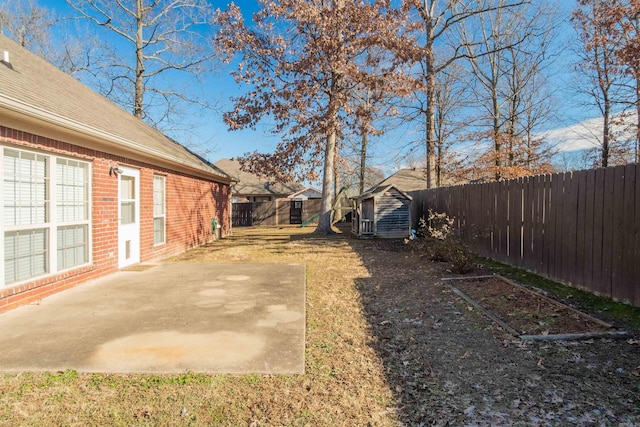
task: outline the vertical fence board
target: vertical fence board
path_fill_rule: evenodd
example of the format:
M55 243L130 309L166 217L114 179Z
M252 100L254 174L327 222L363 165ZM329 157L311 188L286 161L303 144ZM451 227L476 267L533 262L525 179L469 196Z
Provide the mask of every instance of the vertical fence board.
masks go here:
M519 233L519 227L517 215L518 214L517 191L517 180L509 180L504 182L508 193L509 203L509 210L507 218L507 224L506 255L508 260L511 265L520 266L519 257L519 250L517 246L517 236Z
M634 270L632 278L634 290L634 305L640 306L640 165L636 164L635 177L635 188L634 229L632 235L633 235L634 257L632 260Z
M560 203L563 181L563 174L558 174L553 176L552 184L550 189L549 208L549 236L548 234L549 250L547 263L548 275L555 278L555 268L557 262L559 266L560 257L558 253L558 247L556 230L558 223L557 218L562 216Z
M494 202L495 192L497 187L492 184L486 184L486 191L485 204L487 211L487 217L489 233L490 244L489 251L490 256L495 256L497 235L497 231L496 216L493 208L494 206Z
M633 304L635 298L634 261L637 257L637 249L634 242L635 236L635 214L636 204L635 199L636 183L636 167L633 165L626 165L624 172L624 193L623 216L623 233L624 245L622 255L623 257L621 265L622 272L621 285L623 289L623 298L627 301Z
M534 181L534 177L525 177L523 184L523 225L522 242L523 252L522 265L529 270L535 270L535 259L532 245L533 243L534 207L532 186Z
M468 207L469 211L467 221L467 240L471 245L473 249L477 252L477 247L479 243L477 237L478 222L479 196L479 188L475 188L476 191L473 191L474 187L468 186L470 190L468 193L468 198L469 202Z
M550 262L554 239L553 235L554 227L554 218L551 206L551 197L552 193L551 189L554 182L553 175L545 175L543 195L543 209L544 233L543 246L542 244L543 252L543 261L544 265L541 273L552 278L550 270Z
M493 223L490 216L490 203L489 184L481 184L482 202L482 215L480 235L484 244L482 255L485 256L490 256L493 245L492 231Z
M576 246L577 234L576 230L577 226L578 198L577 180L574 180L573 172L565 174L565 181L564 185L565 191L563 199L563 225L561 233L562 235L562 279L573 285L576 285Z
M584 278L585 268L585 239L587 231L585 226L586 220L586 196L587 192L586 187L587 183L586 179L587 175L585 171L581 171L573 173L573 179L576 185L577 191L577 201L576 236L575 264L574 281L574 285L584 287L586 287Z
M593 170L586 171L585 196L585 205L584 238L584 248L583 257L584 261L583 270L583 283L586 288L593 289L594 284L593 275L593 262L594 240L595 227L594 222L594 208L596 188L596 172Z
M593 276L594 283L593 288L596 292L603 294L607 293L605 282L603 280L603 243L604 217L605 211L604 207L605 179L605 169L596 169L595 174L594 216L593 254L592 262Z
M619 299L628 301L625 290L623 285L622 258L625 248L624 209L625 166L618 166L614 168L614 181L612 189L613 206L612 219L612 243L611 250L612 254L611 269L612 290L615 297ZM612 283L616 283L615 288Z
M499 235L497 214L495 210L495 199L497 196L497 192L499 183L491 184L487 184L488 189L487 198L487 204L489 215L490 220L491 236L491 246L490 250L491 256L495 258L497 256Z
M503 262L508 262L507 256L508 232L508 216L510 208L508 194L507 183L503 181L498 183L494 200L494 210L497 216L496 225L497 223L497 255L499 260ZM505 201L507 203L501 203L501 201Z
M501 250L502 250L503 244L504 229L505 225L503 219L503 214L506 214L508 207L508 201L498 208L500 202L499 202L503 187L503 183L499 182L493 187L492 204L493 217L495 221L494 234L494 250L495 256L497 256L499 260L504 261Z
M540 175L533 178L533 194L532 201L534 205L533 214L532 240L533 250L533 258L532 271L543 271L543 246L544 231L543 212L542 205L543 207L544 176Z
M480 184L481 202L481 216L479 233L482 247L481 256L490 256L492 248L492 222L490 218L490 205L489 184Z
M514 254L517 258L518 262L518 266L524 267L524 256L523 251L524 247L523 242L524 214L523 195L524 197L525 189L524 178L519 178L516 183L515 188L516 210L515 215L516 223L514 229L516 246L514 249Z
M603 216L603 232L602 273L601 280L605 295L611 295L612 289L613 243L613 224L615 171L614 167L605 169L604 186L604 200L603 205L604 209Z
M632 214L627 213L627 208L633 208L633 204L628 200L630 195L630 189L635 183L635 169L632 164L627 166L620 166L615 169L615 173L613 225L613 239L614 243L613 247L612 286L614 297L621 299L623 301L629 302L633 301L633 289L627 282L627 264L624 259L633 255L634 249L630 241L630 232L633 228L633 223Z

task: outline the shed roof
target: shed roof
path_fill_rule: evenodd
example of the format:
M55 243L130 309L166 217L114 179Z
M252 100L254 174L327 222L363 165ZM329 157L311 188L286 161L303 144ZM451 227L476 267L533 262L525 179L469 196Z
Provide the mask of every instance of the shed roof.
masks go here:
M408 200L412 200L412 197L405 192L401 190L394 184L390 184L390 185L379 187L372 189L374 190L352 198L358 201L379 197L383 195L392 189L396 190L399 194Z
M202 158L92 90L77 80L17 44L5 36L0 35L0 50L9 53L9 62L0 61L0 116L4 125L22 130L26 127L35 130L37 134L81 146L123 156L180 171L194 174L210 179L228 183L230 178L221 170Z
M267 178L263 178L251 173L240 170L240 162L235 159L222 159L215 162L215 166L226 172L227 175L237 182L232 184L232 194L237 195L265 195L276 196L274 195L287 196L305 189L303 185L297 182L281 183L276 183L272 182Z

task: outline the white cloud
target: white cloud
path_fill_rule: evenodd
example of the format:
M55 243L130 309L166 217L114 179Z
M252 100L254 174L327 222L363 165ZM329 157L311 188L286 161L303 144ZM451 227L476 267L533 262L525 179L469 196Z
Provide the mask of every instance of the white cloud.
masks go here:
M581 150L601 146L602 132L603 127L602 118L592 118L577 124L562 128L556 129L541 133L559 152L565 152ZM634 129L633 125L637 122L635 114L629 115L618 115L614 117L613 133L617 140L626 140L635 138Z

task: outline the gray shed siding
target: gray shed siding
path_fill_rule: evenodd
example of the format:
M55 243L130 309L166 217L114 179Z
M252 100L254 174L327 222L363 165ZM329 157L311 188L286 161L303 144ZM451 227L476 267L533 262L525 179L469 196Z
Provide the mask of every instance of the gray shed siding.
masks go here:
M394 238L407 237L410 233L410 201L393 189L375 198L376 200L375 236L379 237Z

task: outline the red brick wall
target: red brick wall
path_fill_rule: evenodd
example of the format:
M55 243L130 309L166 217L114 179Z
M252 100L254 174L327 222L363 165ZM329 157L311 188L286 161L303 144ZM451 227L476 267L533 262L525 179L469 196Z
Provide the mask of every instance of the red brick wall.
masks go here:
M92 162L92 264L84 267L10 287L0 287L0 312L35 301L83 282L110 274L118 270L118 179L109 175L110 165L121 165L140 169L140 201L141 235L140 256L143 263L179 253L212 240L211 218L215 217L221 225L222 237L230 233L230 194L228 185L209 181L137 161L0 126L0 143L26 149L54 153ZM166 177L166 244L153 246L153 174L160 174Z
M148 260L156 259L182 252L189 248L201 245L211 241L213 237L211 223L211 218L216 218L218 224L222 225L222 237L229 234L229 213L230 200L229 187L223 184L201 180L197 180L187 176L178 174L167 174L162 171L146 168L141 170L141 260ZM166 176L166 243L154 247L153 236L153 177L156 172Z

